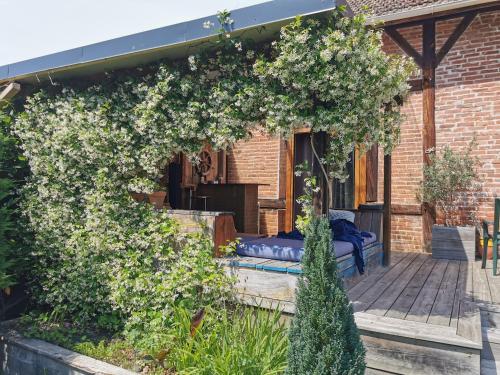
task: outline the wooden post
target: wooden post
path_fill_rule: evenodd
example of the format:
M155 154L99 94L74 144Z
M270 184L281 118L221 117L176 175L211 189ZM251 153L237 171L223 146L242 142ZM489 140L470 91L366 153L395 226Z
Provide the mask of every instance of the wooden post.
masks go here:
M384 265L386 266L390 265L391 261L391 206L392 184L392 159L391 155L384 155L384 202L383 225L383 241Z
M435 79L436 57L435 32L435 19L423 21L423 53L422 57L423 111L423 159L424 165L430 165L430 155L435 152L436 144L435 115ZM432 227L435 222L435 208L425 204L423 206L423 235L424 247L429 253L431 245Z

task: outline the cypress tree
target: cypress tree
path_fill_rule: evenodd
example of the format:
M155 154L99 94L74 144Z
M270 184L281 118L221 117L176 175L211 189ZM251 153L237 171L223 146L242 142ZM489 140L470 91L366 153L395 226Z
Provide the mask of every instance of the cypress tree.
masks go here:
M338 275L336 260L331 248L332 243L329 223L326 218L313 217L306 231L304 247L305 251L302 263L303 274L298 283L296 306L296 313L289 332L289 349L287 375L313 375L334 374L345 375L364 374L365 368L365 352L353 316L353 311L343 287L342 281Z

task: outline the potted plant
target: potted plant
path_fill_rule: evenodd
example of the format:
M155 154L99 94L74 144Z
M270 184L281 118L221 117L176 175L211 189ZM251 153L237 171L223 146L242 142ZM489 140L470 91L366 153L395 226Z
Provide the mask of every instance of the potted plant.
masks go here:
M418 197L421 202L436 209L438 224L432 227L432 253L434 258L440 258L462 260L475 260L477 237L476 223L477 198L480 187L476 168L478 161L472 154L473 141L465 149L453 151L449 146L445 146L441 152L431 157L431 163L423 169L424 178L418 192Z
M150 203L157 209L162 209L164 206L165 200L167 196L167 189L169 181L168 180L168 169L164 166L162 169L162 174L156 178L154 183L155 187L152 193L147 194L149 203Z
M167 192L164 190L158 190L160 191L155 191L152 193L148 194L148 198L149 202L150 203L157 209L162 209L164 206L164 202L167 195Z

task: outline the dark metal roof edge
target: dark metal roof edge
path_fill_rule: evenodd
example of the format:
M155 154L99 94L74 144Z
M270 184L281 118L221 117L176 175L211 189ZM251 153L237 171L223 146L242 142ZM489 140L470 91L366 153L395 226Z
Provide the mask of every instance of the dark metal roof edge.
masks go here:
M220 28L216 15L210 15L205 17L117 38L18 62L0 66L0 82L30 77L38 74L71 68L128 55L133 55L198 41L215 36ZM242 31L290 19L298 15L307 15L324 12L335 8L337 4L345 2L333 0L275 0L230 11L233 22L230 31ZM208 29L204 28L203 24L208 21L215 25Z

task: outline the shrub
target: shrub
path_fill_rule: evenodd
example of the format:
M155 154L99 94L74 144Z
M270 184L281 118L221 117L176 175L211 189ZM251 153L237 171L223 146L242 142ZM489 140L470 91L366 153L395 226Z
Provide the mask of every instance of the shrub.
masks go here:
M14 264L13 256L11 248L13 244L9 234L13 231L14 227L11 217L12 215L9 198L12 193L13 187L12 181L8 179L0 179L0 290L12 286L15 282L12 268Z
M208 300L223 299L230 282L212 256L211 246L205 237L198 235L183 235L173 220L165 212L155 211L151 206L133 201L129 191L135 191L139 183L155 180L170 153L150 155L144 150L159 151L151 139L138 133L132 120L132 109L139 94L127 89L128 84L115 79L105 88L93 87L79 93L72 91L62 93L54 98L40 92L26 103L24 112L18 115L15 128L22 141L23 150L29 160L32 174L24 190L23 209L35 234L36 243L33 292L40 306L51 311L55 310L66 318L83 323L99 321L106 325L118 326L116 318L124 322L131 318L141 321L145 313L163 311L167 318L171 307L181 302L194 309Z
M460 225L466 223L475 223L475 213L478 205L467 200L476 198L473 193L479 191L478 175L476 169L478 161L472 154L472 149L474 145L474 141L469 144L467 148L455 151L451 149L447 144L439 154L431 156L431 161L430 165L424 167L423 173L424 178L417 193L417 196L421 202L436 206L436 208L444 215L444 224L447 226Z
M290 347L288 357L288 367L286 373L290 375L317 374L364 374L365 367L364 358L365 352L354 320L352 308L342 285L342 280L338 277L336 260L331 249L331 232L328 219L313 217L306 233L305 242L305 253L302 261L303 275L299 280L297 293L296 312L289 334Z
M10 134L11 117L7 112L8 108L0 108L0 320L4 314L3 307L3 296L1 291L12 286L21 280L24 276L24 272L26 268L28 255L28 247L25 240L26 234L23 227L24 222L19 214L17 205L18 197L17 192L24 179L26 171L26 164L24 160L20 155L17 145L17 140Z

